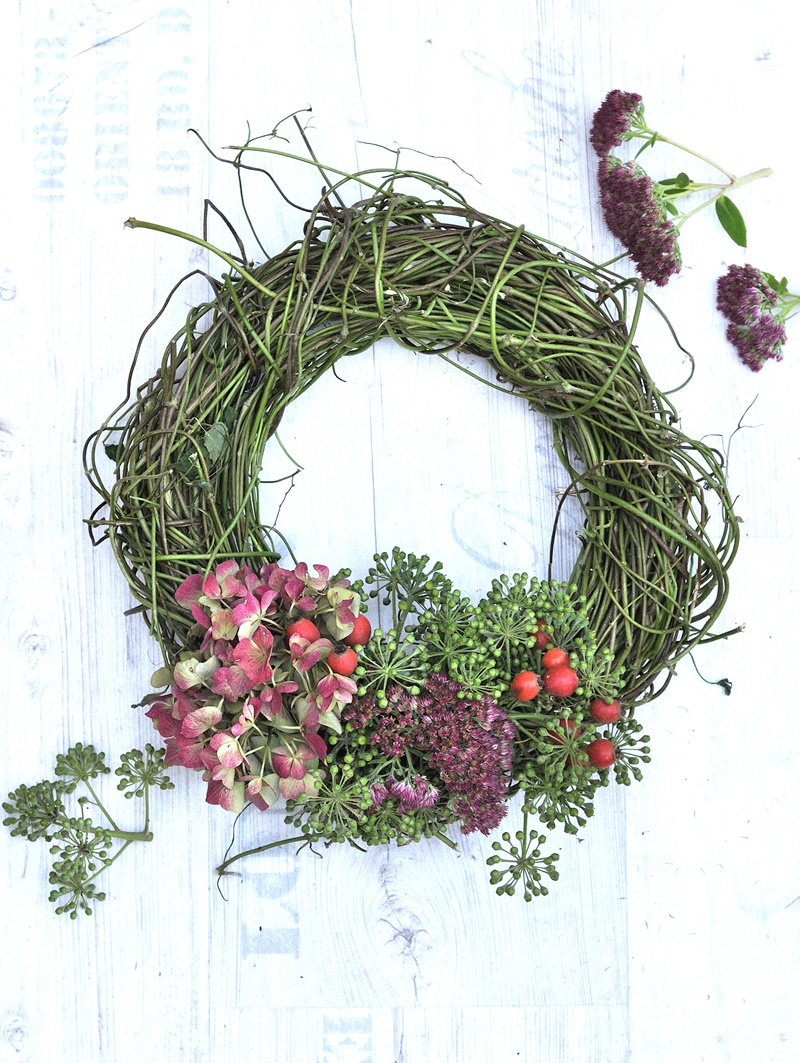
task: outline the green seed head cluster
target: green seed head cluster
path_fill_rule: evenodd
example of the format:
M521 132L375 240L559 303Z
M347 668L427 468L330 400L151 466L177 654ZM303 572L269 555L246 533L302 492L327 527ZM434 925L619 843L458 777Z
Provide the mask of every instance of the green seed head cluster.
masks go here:
M92 903L104 901L106 894L97 890L96 878L119 857L133 841L151 841L149 829L149 797L151 788L168 789L173 785L164 773L164 751L147 744L144 751L136 749L122 755L116 773L120 778L119 789L125 791L125 797L145 797L145 823L141 832L120 830L93 787L93 781L112 771L105 763L105 754L78 743L63 754L58 754L55 767L56 781L44 780L33 786L20 785L2 805L7 815L3 822L13 834L33 841L41 839L48 843L53 862L48 879L53 888L49 895L57 914L67 914L74 920L80 912L92 915ZM89 792L71 800L77 807L78 815L70 814L64 799L73 794L80 784ZM94 823L85 812L91 804L107 819L108 827Z

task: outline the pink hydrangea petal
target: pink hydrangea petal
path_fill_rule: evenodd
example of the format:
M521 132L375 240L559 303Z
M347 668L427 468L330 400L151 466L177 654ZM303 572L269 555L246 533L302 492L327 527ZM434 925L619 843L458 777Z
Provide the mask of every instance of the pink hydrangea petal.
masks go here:
M280 783L280 791L283 797L289 800L295 799L305 792L307 788L303 778L290 777L288 778L281 778Z
M281 747L272 750L272 763L275 773L282 779L289 777L291 772L291 759L288 754Z
M227 788L219 781L211 780L208 785L206 799L207 803L218 805L226 811L238 813L244 808L245 801L244 796L244 781L236 781L231 788Z
M231 610L225 609L218 609L213 613L211 623L211 632L213 639L231 641L237 636L238 631L237 626L234 622Z
M243 761L244 757L237 741L235 737L224 732L217 732L212 738L210 743L211 747L215 750L219 761L222 766L229 769L238 767Z
M199 572L186 578L177 589L175 593L175 597L177 602L182 605L197 602L202 592L203 577Z
M177 735L174 740L177 752L177 762L182 766L192 770L201 770L204 766L202 756L205 751L202 741L194 740L181 735Z
M221 695L225 700L233 702L240 700L244 695L250 691L252 684L246 674L240 667L235 665L228 667L221 667L214 674L212 686L212 692Z
M302 562L295 567L294 573L305 585L315 590L323 590L327 583L329 576L329 568L323 565L317 564L313 566L317 575L313 577L308 576L308 567L306 563Z
M309 746L317 758L324 761L327 754L327 745L324 739L318 733L312 732L305 732L304 737L305 741Z
M195 602L192 602L191 607L192 615L197 622L199 624L206 630L210 629L211 625L211 619L207 613Z
M202 588L202 593L204 597L215 600L221 598L221 590L218 581L213 573L209 573L203 581Z
M253 685L265 684L272 678L273 670L269 663L273 644L273 637L267 629L259 628L253 634L252 638L242 639L232 652L232 658L242 669L248 677Z
M235 606L232 611L233 620L237 628L247 621L251 620L259 615L260 609L260 604L257 598L249 591L245 596L244 600Z
M213 726L220 722L222 718L222 711L215 706L205 705L194 710L184 718L180 730L182 735L189 738L197 737Z

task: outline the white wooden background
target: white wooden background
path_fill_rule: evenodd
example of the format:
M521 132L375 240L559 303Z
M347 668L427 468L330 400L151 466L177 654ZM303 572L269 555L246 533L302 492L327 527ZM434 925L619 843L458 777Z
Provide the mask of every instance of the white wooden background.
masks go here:
M748 624L745 633L696 655L705 674L734 681L730 699L684 667L666 695L643 714L655 756L642 785L599 795L597 815L580 840L556 838L563 876L550 895L531 904L494 896L486 878L487 840L470 838L457 855L434 844L359 854L340 847L319 858L282 849L249 862L219 897L211 872L227 845L230 820L204 804L200 779L175 770L176 791L156 803L154 842L126 855L108 878L109 901L75 924L51 914L43 850L0 832L3 902L1 1061L147 1063L248 1058L301 1063L672 1063L800 1060L796 704L798 452L797 410L800 327L794 326L785 362L754 376L736 362L713 307L714 280L730 262L752 261L800 286L796 127L798 15L796 5L728 1L498 0L328 0L129 0L4 0L0 8L2 111L0 482L3 606L0 615L0 670L5 690L2 791L49 774L56 751L82 739L114 756L153 737L146 720L128 707L145 692L156 655L139 619L122 617L131 602L108 549L91 550L82 520L95 504L80 467L82 441L121 399L134 342L175 279L195 266L218 267L186 244L122 226L129 215L199 232L206 195L239 221L232 172L212 163L185 128L195 126L216 149L269 129L290 110L313 105L312 136L319 156L345 169L389 160L371 141L453 158L466 172L410 152L402 158L452 179L477 204L599 260L617 253L599 214L587 128L593 110L613 86L643 94L652 123L741 172L771 164L776 173L737 196L752 231L747 259L702 216L684 234L685 269L660 298L697 363L695 380L679 399L688 432L727 438L757 395L732 448L731 483L743 521L743 540L723 625ZM438 363L385 346L341 367L348 384L321 382L287 417L283 441L306 470L283 508L281 526L304 559L362 569L375 549L397 544L439 557L467 594L480 594L499 571L543 572L547 535L563 473L551 455L548 430L516 404ZM253 199L254 217L270 251L282 249L303 223L264 183ZM663 387L678 381L685 368L653 314L640 332L644 358ZM143 353L142 379L190 301L205 295L199 281L184 291ZM278 812L243 823L242 842L285 830ZM282 167L297 199L311 201L318 180ZM349 426L340 453L330 448L330 418ZM561 575L568 570L575 542L566 534L560 548Z

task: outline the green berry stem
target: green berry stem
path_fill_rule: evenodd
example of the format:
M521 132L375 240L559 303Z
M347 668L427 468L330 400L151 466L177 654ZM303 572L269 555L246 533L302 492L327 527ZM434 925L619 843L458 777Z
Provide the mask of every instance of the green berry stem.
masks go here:
M134 831L112 830L108 832L109 836L114 839L124 840L128 845L133 842L149 842L153 840L154 836L151 830L147 830L147 823L142 831Z
M43 781L32 787L21 785L2 803L7 816L3 821L13 835L32 841L45 839L53 860L48 882L55 888L48 894L57 914L67 914L74 920L80 911L92 915L91 901L104 901L106 894L95 889L94 880L115 862L135 842L151 842L149 790L153 785L163 790L174 788L164 770L165 750L156 750L149 742L143 750L133 750L122 755L116 774L120 780L118 787L128 798L143 797L145 806L144 825L141 830L128 831L120 829L92 784L91 779L110 773L111 769L104 764L104 753L79 743L56 758L55 774L60 777L57 782ZM77 815L71 815L64 801L81 783L90 795L77 797ZM112 829L94 823L86 813L91 806L98 809ZM112 852L114 841L121 841L121 846Z
M112 829L110 833L112 837L125 838L129 837L129 833L120 830L117 824L112 817L103 804L88 778L83 778L82 781L91 795L93 803L105 817ZM144 830L147 831L147 821L146 821Z

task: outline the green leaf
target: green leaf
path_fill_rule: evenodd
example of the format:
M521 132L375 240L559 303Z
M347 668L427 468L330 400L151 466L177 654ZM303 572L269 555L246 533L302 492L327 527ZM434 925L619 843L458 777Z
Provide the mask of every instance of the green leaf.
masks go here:
M108 458L116 463L121 458L124 453L124 447L118 443L104 443L104 449L105 453Z
M715 203L716 214L724 230L738 246L746 248L747 244L746 227L741 213L734 203L726 196L721 196Z
M197 479L199 475L197 469L197 455L195 451L181 455L173 467L177 473L190 479Z
M679 209L670 201L665 201L664 205L667 211L676 216L678 216L680 213Z
M648 138L640 149L635 153L634 160L638 158L641 154L649 148L654 147L658 139L658 134L655 132Z
M153 688L157 689L171 685L173 681L173 670L166 666L162 666L153 673L150 680L150 684Z
M780 295L785 294L788 289L788 282L785 276L779 281L775 276L767 271L762 270L763 275L766 279L770 287L776 294Z
M228 443L228 429L225 423L219 421L214 424L205 431L203 438L203 446L208 456L209 461L212 466L217 462L226 448Z
M656 184L665 189L670 189L685 190L692 182L686 173L682 172L675 177L659 180Z

